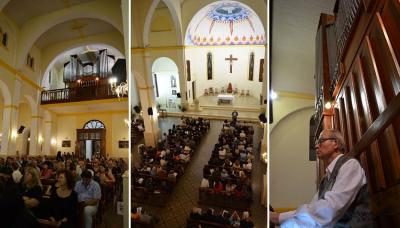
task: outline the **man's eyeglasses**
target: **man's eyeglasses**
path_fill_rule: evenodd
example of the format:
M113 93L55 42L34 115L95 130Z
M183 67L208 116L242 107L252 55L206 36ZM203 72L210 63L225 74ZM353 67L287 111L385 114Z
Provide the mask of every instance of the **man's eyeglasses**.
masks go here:
M330 137L326 138L319 138L315 141L315 145L318 145L328 140L336 140L336 138Z

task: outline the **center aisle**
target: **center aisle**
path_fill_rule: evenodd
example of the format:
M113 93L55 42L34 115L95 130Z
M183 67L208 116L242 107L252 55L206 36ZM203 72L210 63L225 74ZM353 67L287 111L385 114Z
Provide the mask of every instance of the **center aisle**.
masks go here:
M184 175L180 178L171 195L166 206L163 208L144 205L149 212L159 218L156 228L185 228L187 219L193 207L198 207L199 191L200 183L203 176L203 168L208 162L215 144L221 131L223 121L210 120L210 128L196 149L188 165L185 169ZM260 132L255 125L254 144L255 154L257 162L253 163L252 185L254 197L253 204L251 208L252 217L256 227L262 228L266 227L266 216L267 210L260 205L259 197L261 187L260 183L262 176L265 171L264 165L260 162L259 158L258 145ZM172 128L173 123L177 125L181 123L180 118L168 118L159 118L159 126L161 131L161 135L168 132L168 129ZM139 158L135 155L137 146L136 144L134 148L133 163ZM209 207L205 205L200 205L203 207Z
M198 190L203 175L202 171L204 166L210 157L214 145L217 141L222 122L211 120L210 123L210 128L195 151L188 165L185 169L185 173L179 180L168 202L166 207L162 208L159 213L156 214L161 218L157 227L174 228L182 228L186 226L186 220L192 208L197 206L198 196ZM180 118L167 118L159 122L162 133L166 132L171 128L173 124L180 124L181 122Z

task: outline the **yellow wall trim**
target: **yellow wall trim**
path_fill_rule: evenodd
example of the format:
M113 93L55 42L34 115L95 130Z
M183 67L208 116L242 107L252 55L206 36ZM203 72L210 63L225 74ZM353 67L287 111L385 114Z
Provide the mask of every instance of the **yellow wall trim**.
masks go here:
M33 81L26 76L21 72L16 69L4 61L5 60L0 59L0 66L4 68L9 71L12 75L18 79L21 79L26 82L32 86L36 89L40 91L44 90L43 89ZM15 76L17 76L18 74L19 78Z
M2 107L5 109L8 108L18 109L18 107L14 105L7 105Z
M129 112L128 108L127 110L120 110L106 111L90 112L86 112L72 113L58 114L58 116L69 116L86 115L91 115L108 114L127 114L128 117Z
M150 86L146 87L136 87L140 90L150 90L154 89L154 86Z
M73 102L62 103L48 104L44 104L40 105L44 108L49 107L54 107L73 106L80 105L97 104L101 104L119 102L126 102L128 101L128 97L124 97L119 99L117 98L108 99L96 100L85 101Z
M34 119L35 118L42 119L42 116L32 116L30 117Z
M223 48L230 47L228 48L243 47L250 47L248 46L255 47L262 47L266 48L268 46L266 45L221 45L217 46L169 46L149 47L145 48L141 47L133 47L131 48L132 54L155 51L174 50L180 50L196 48L206 48L204 47L211 48Z
M274 208L275 212L281 213L295 210L298 208L294 208L288 207L290 208Z
M281 97L284 97L295 98L309 100L315 100L315 96L312 94L299 93L286 91L276 91L276 92L278 95L278 100L280 96Z

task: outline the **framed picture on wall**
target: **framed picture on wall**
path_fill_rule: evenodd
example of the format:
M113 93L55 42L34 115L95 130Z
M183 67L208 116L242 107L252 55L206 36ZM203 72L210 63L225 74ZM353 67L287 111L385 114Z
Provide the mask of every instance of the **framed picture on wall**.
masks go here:
M69 140L63 140L62 143L62 147L71 147L71 141Z
M172 95L176 95L176 93L177 95L176 90L172 90Z
M129 141L120 141L118 142L119 144L119 148L129 148Z

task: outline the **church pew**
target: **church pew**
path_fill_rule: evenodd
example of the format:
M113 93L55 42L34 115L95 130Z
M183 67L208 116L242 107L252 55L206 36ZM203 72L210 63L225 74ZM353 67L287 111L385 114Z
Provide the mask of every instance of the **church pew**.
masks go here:
M245 210L249 211L252 201L251 197L239 199L234 196L229 196L225 195L223 190L222 194L217 194L213 193L213 190L209 188L201 188L200 186L199 191L199 199L198 203L204 205L213 205L218 207L235 209L240 210Z

